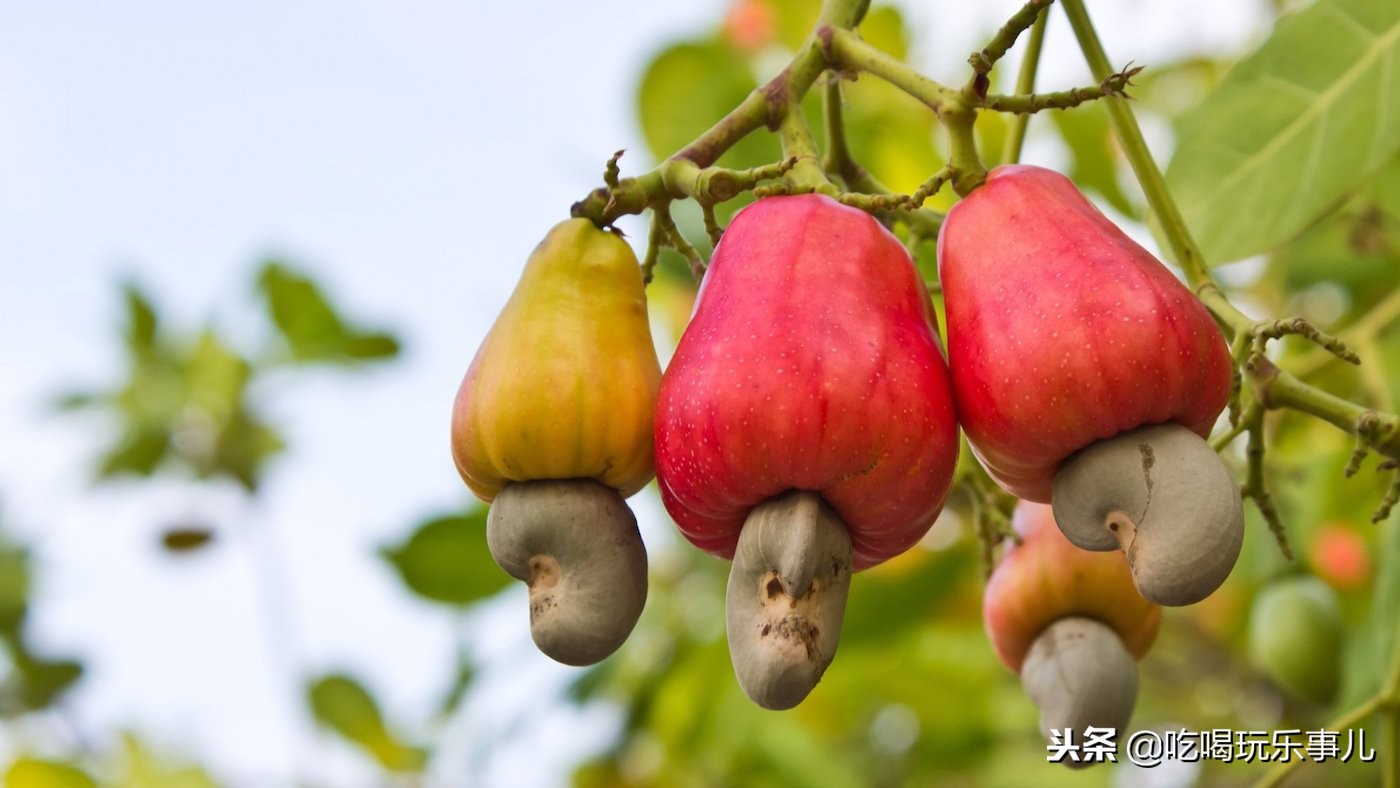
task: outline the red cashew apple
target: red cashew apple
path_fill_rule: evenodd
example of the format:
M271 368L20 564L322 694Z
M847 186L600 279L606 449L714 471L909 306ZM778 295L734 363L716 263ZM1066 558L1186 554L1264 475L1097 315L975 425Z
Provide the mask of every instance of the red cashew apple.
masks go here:
M659 386L655 426L657 475L663 502L685 536L696 546L733 561L727 592L728 634L736 675L747 694L766 708L789 708L804 699L834 656L851 572L882 562L908 549L925 534L945 502L956 458L957 434L949 381L925 286L900 242L869 215L820 194L764 198L741 211L726 230L703 280L693 317Z
M1122 729L1130 719L1137 692L1136 660L1147 654L1160 626L1160 608L1137 594L1124 556L1115 552L1088 552L1072 545L1056 526L1051 506L1021 501L1013 512L1013 526L1021 541L1008 547L998 560L984 592L984 624L999 659L1022 678L1023 686L1041 711L1041 730L1072 728L1080 735L1088 726Z
M1008 165L992 169L985 183L949 210L939 238L939 270L947 308L948 352L959 417L976 456L998 483L1021 498L1053 504L1058 523L1072 543L1089 550L1124 549L1138 589L1148 599L1168 605L1190 604L1207 596L1226 579L1238 555L1244 532L1239 490L1227 468L1204 440L1229 398L1232 364L1223 336L1205 306L1154 257L1119 230L1062 175L1036 166Z

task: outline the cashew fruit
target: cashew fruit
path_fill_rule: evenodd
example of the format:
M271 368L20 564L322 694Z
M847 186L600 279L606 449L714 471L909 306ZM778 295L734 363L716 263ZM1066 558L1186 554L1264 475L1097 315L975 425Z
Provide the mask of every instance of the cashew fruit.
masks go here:
M647 559L634 516L623 501L653 478L652 421L660 371L650 333L641 270L632 249L617 234L599 229L586 219L572 219L556 225L530 257L514 291L474 358L460 386L452 414L452 453L459 473L473 493L490 503L486 541L498 565L530 587L531 634L540 650L564 664L590 665L613 653L629 635L645 605Z
M658 481L664 504L684 535L699 548L733 560L727 597L729 643L737 677L749 697L765 708L787 708L803 700L833 658L851 572L880 563L908 549L925 534L945 502L957 454L957 433L951 391L926 289L903 245L870 215L818 194L763 198L738 213L722 237L700 288L694 313L659 387L655 426Z
M1052 729L1073 728L1079 741L1088 726L1123 729L1130 719L1137 693L1136 662L1151 648L1160 627L1160 608L1136 593L1125 557L1119 553L1085 551L1071 544L1056 525L1051 507L1021 500L1013 511L1013 527L1021 542L1009 545L999 558L983 594L984 625L1000 661L1021 677L1024 689L1041 712L1041 731L1048 737Z
M1234 565L1243 537L1243 512L1234 478L1204 440L1228 400L1233 366L1222 333L1203 304L1154 257L1117 228L1062 175L1036 166L1008 165L992 169L985 183L951 208L939 236L939 268L947 309L949 359L959 416L975 455L1002 487L1027 500L1054 503L1057 522L1075 545L1092 550L1124 549L1139 592L1156 603L1179 605L1199 601L1219 586Z
M1335 696L1339 685L1343 628L1339 604L1333 589L1317 577L1302 574L1273 582L1258 593L1250 613L1248 651L1252 662L1290 696L1317 704L1329 703Z
M764 198L741 211L725 231L700 288L694 314L661 381L656 414L657 475L664 502L684 535L699 548L730 559L746 516L758 503L793 489L816 491L849 529L856 570L872 566L908 549L926 533L946 499L957 452L957 432L947 369L936 335L929 296L903 245L870 215L818 194Z
M1101 621L1116 633L1134 659L1141 659L1153 645L1160 626L1160 607L1142 598L1135 590L1125 557L1119 553L1085 551L1069 542L1056 525L1051 507L1021 500L1013 511L1012 525L1021 543L1008 545L999 558L985 588L983 598L984 626L1000 661L1017 674L1033 642L1053 621L1072 615Z
M515 290L472 361L459 390L452 415L452 453L461 476L476 495L489 503L507 482L545 479L592 478L629 498L653 477L652 417L660 370L649 328L645 295L638 261L628 244L615 233L601 230L585 219L571 219L556 225L530 256Z

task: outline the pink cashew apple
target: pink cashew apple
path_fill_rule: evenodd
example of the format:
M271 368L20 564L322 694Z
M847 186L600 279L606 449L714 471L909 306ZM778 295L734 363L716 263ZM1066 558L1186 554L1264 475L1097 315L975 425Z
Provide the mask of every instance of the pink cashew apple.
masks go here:
M1010 165L994 168L983 184L949 210L939 238L939 271L947 306L948 352L959 417L976 456L1002 487L1024 499L1053 503L1057 522L1074 544L1089 550L1124 550L1138 590L1148 599L1173 606L1198 602L1221 584L1232 568L1242 545L1243 517L1238 488L1228 470L1204 440L1228 400L1233 366L1222 333L1204 306L1164 265L1115 226L1062 175L1036 166Z
M1002 663L1022 677L1023 686L1041 711L1042 732L1072 727L1080 736L1087 726L1123 729L1129 721L1137 692L1136 660L1142 658L1154 642L1160 623L1160 608L1137 594L1124 555L1114 552L1088 552L1072 545L1056 526L1051 506L1021 501L1013 512L1013 527L1021 541L1005 549L985 587L983 608L985 628Z
M949 378L924 284L900 242L870 215L818 194L764 198L740 212L723 234L698 294L694 314L660 383L655 422L657 475L663 502L683 533L695 546L734 561L727 594L729 647L740 683L754 701L768 708L789 708L806 696L834 655L850 574L904 552L925 534L945 502L956 458L957 434Z

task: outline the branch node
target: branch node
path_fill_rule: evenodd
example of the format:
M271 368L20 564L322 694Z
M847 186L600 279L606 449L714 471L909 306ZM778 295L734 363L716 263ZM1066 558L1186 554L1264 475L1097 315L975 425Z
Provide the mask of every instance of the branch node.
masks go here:
M610 189L618 189L620 185L619 181L620 173L619 160L626 151L622 149L618 149L606 163L604 175L604 181Z

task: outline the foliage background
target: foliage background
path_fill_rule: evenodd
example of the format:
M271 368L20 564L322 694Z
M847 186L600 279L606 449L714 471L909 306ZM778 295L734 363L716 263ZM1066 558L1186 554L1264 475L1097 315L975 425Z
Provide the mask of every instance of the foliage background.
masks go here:
M754 49L718 3L489 7L354 5L93 8L17 2L0 13L0 194L0 410L0 620L8 663L0 690L0 750L12 785L520 784L819 785L1242 784L1261 771L1241 764L1071 771L1046 766L1033 708L993 657L980 625L981 563L959 498L919 550L855 580L841 652L818 690L794 713L755 709L734 686L720 627L725 565L679 543L650 489L633 499L652 556L653 590L641 626L620 654L587 672L551 665L529 645L522 594L485 556L480 519L445 459L446 410L456 383L538 236L597 181L607 154L625 145L624 175L676 149L783 64L816 12L812 2L771 0L772 39ZM1251 511L1244 558L1224 589L1195 609L1168 612L1159 644L1144 662L1136 726L1315 728L1379 682L1397 616L1396 525L1367 523L1383 479L1370 471L1342 480L1351 442L1328 426L1286 415L1275 420L1270 477L1299 560L1288 564ZM1400 166L1389 165L1311 210L1314 218L1218 272L1253 315L1302 314L1351 338L1369 363L1355 372L1287 344L1284 363L1340 394L1392 411L1400 370L1395 293L1400 282ZM1146 63L1134 103L1164 164L1181 124L1239 56L1268 39L1277 7L1202 3L1090 6L1114 59ZM1345 627L1341 698L1334 705L1299 702L1276 689L1248 658L1250 607L1259 590L1281 576L1316 570L1336 586ZM1100 107L1035 117L1025 160L1062 168L1146 244L1142 198L1113 145ZM868 77L846 90L854 153L892 188L911 190L941 161L931 115ZM936 4L874 9L862 32L949 82L1015 3ZM687 316L689 291L680 261L669 258L651 296L659 343L671 341ZM1062 18L1052 19L1040 84L1046 90L1091 82ZM1357 576L1338 574L1317 541L1321 533L1357 535L1374 558ZM746 167L777 157L774 144L753 139L723 163ZM1332 775L1310 766L1299 784L1377 780L1373 767ZM1258 208L1230 219L1244 237L1270 235ZM1305 170L1307 152L1280 154L1271 171ZM985 151L999 150L1000 119L979 123ZM704 239L698 214L679 217L692 240Z

